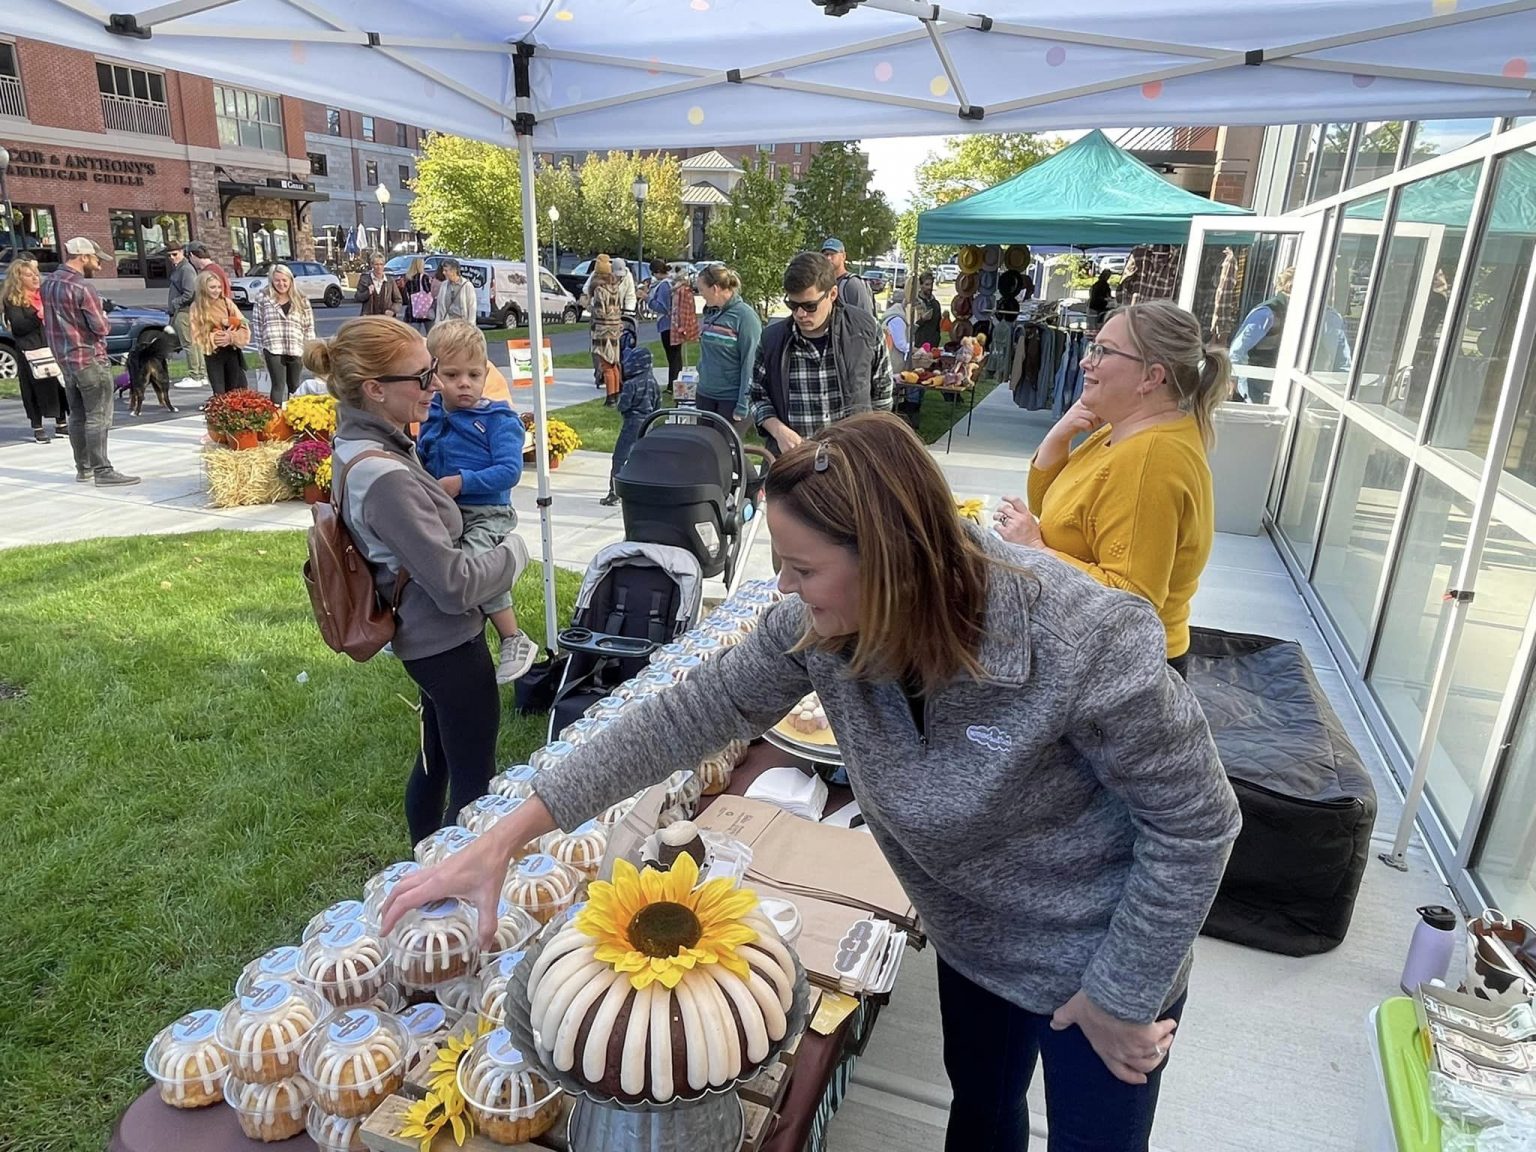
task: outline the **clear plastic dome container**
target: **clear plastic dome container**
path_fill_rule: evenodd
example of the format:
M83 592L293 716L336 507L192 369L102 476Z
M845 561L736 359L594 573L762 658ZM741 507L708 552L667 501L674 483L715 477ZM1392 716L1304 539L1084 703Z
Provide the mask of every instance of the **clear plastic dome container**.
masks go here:
M579 875L575 870L543 853L533 853L519 861L509 875L503 889L503 896L512 903L524 909L541 924L545 924L573 902L579 882Z
M378 994L364 1006L391 1015L398 1015L406 1006L406 1000L401 988L392 982L385 984Z
M590 880L597 877L607 848L608 829L593 819L568 832L557 830L548 833L540 843L541 851L577 871L581 877Z
M363 1140L362 1129L367 1117L345 1117L330 1115L317 1104L311 1104L307 1112L306 1130L320 1152L366 1152L366 1145Z
M506 1026L506 1000L508 985L518 965L523 962L527 952L521 950L514 950L503 954L493 963L486 966L480 975L475 1006L480 1018L498 1029Z
M246 965L236 984L235 993L237 997L248 994L258 982L272 980L298 981L301 950L298 946L285 945L271 949Z
M143 1065L158 1086L161 1099L170 1106L181 1109L195 1109L223 1102L223 1086L228 1068L228 1057L215 1039L219 1012L214 1009L201 1009L188 1013L159 1032L148 1047Z
M429 1001L407 1007L398 1013L398 1018L418 1049L438 1045L455 1030L459 1016L439 1002Z
M304 983L318 992L332 1005L343 1008L368 1004L383 992L389 977L383 943L361 919L334 924L310 939L303 947L300 962L300 978Z
M562 762L576 751L576 746L564 740L557 740L548 744L534 753L530 758L530 764L537 772L541 772Z
M725 650L726 645L722 641L719 635L709 632L699 632L693 643L693 655L706 660L716 657Z
M383 906L400 880L422 869L422 865L413 861L393 865L369 882L365 904L364 923L376 934L380 931Z
M479 989L479 973L463 976L439 986L434 990L438 1003L457 1019L462 1019L465 1015L474 1013Z
M697 671L705 664L705 657L696 652L671 663L665 670L670 679L671 683L680 683Z
M493 795L525 800L533 794L533 781L537 773L531 764L518 764L510 767L493 778L490 784L490 791Z
M611 806L596 818L599 824L610 831L625 818L638 802L638 797L630 797Z
M703 785L697 773L691 770L682 770L672 774L666 782L666 793L663 805L664 809L678 809L687 812L687 818L691 818L699 800L703 793Z
M651 666L665 666L678 659L690 654L692 650L691 644L685 639L671 642L660 647L653 651L648 661Z
M482 966L487 966L507 952L521 948L539 932L540 924L526 909L516 904L503 895L499 903L497 931L492 949L482 955Z
M360 900L344 900L329 906L310 920L301 937L301 943L306 943L313 937L333 925L365 918L365 903Z
M487 832L497 823L517 810L524 802L522 798L493 794L480 797L460 811L458 821L461 826L479 836Z
M472 973L478 961L478 919L474 906L452 898L436 901L406 912L385 941L396 975L396 979L404 991L434 988Z
M549 1131L562 1115L561 1092L541 1075L532 1060L521 1051L506 1029L497 1029L478 1040L460 1061L457 1074L459 1087L479 1132L495 1142L509 1145L529 1142Z
M417 861L426 868L437 864L468 847L476 838L476 834L458 825L453 825L438 830L425 838L415 846L415 854Z
M618 686L611 695L630 702L643 699L671 685L673 681L668 671L652 667Z
M271 1082L254 1082L243 1080L232 1073L226 1081L224 1089L226 1101L236 1113L242 1130L249 1139L266 1143L279 1142L297 1135L305 1130L311 1091L302 1077L296 1076Z
M560 741L579 747L589 744L608 724L610 720L583 716L567 726L560 732Z
M221 1010L215 1035L229 1062L232 1074L246 1084L271 1084L298 1075L300 1049L312 1030L330 1012L330 1005L316 992L305 986L280 980L258 981L249 993L230 1002Z
M629 705L629 700L615 695L611 695L602 698L587 709L586 716L594 719L606 717L611 718L620 715Z
M395 1017L367 1008L351 1008L334 1012L315 1030L306 1043L301 1056L301 1071L313 1090L313 1098L326 1112L339 1117L365 1117L404 1084L407 1061L412 1049L409 1033Z

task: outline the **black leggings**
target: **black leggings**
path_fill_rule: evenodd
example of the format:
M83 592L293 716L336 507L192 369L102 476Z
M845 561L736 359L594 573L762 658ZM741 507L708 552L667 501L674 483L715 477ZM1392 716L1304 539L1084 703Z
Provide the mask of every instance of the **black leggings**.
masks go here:
M667 362L667 390L672 389L682 369L683 350L682 346L673 344L669 337L669 333L661 333L661 340Z
M302 374L303 368L302 357L291 354L280 354L267 351L262 354L269 376L269 398L275 403L280 405L297 390L302 382Z
M402 662L407 673L419 688L422 711L421 748L406 786L405 809L412 844L455 821L460 809L485 794L495 770L496 743L500 725L501 701L495 678L495 666L483 636L477 636L464 644L434 656Z
M233 390L248 388L248 383L243 350L233 346L224 346L205 356L207 373L214 394L222 394Z

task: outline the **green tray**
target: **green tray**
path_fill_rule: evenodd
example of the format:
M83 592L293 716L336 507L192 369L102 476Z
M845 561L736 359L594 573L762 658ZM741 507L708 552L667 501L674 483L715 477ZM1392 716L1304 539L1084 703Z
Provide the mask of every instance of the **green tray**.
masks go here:
M1377 1010L1377 1038L1391 1116L1399 1152L1442 1152L1441 1125L1430 1103L1427 1061L1419 1035L1414 1001L1406 997L1391 997Z

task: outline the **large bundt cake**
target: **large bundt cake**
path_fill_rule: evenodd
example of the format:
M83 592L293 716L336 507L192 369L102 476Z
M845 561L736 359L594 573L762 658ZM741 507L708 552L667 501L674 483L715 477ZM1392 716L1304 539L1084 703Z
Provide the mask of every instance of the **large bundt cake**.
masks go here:
M528 988L533 1032L556 1068L594 1089L627 1102L665 1103L677 1096L691 1097L751 1075L788 1032L796 981L796 962L759 909L757 895L721 879L699 886L697 865L685 854L665 873L648 869L644 876L625 860L616 861L613 881L592 883L587 906L545 946L529 973Z

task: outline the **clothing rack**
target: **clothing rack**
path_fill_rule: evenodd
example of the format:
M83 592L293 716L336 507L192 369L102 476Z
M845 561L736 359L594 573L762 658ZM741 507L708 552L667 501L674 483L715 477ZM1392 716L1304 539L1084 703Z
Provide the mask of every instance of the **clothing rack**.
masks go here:
M1036 318L1015 322L1008 335L1009 354L1007 378L1016 404L1026 410L1050 411L1058 415L1065 413L1080 396L1082 387L1081 361L1087 344L1086 316L1067 316L1061 307L1037 310Z

